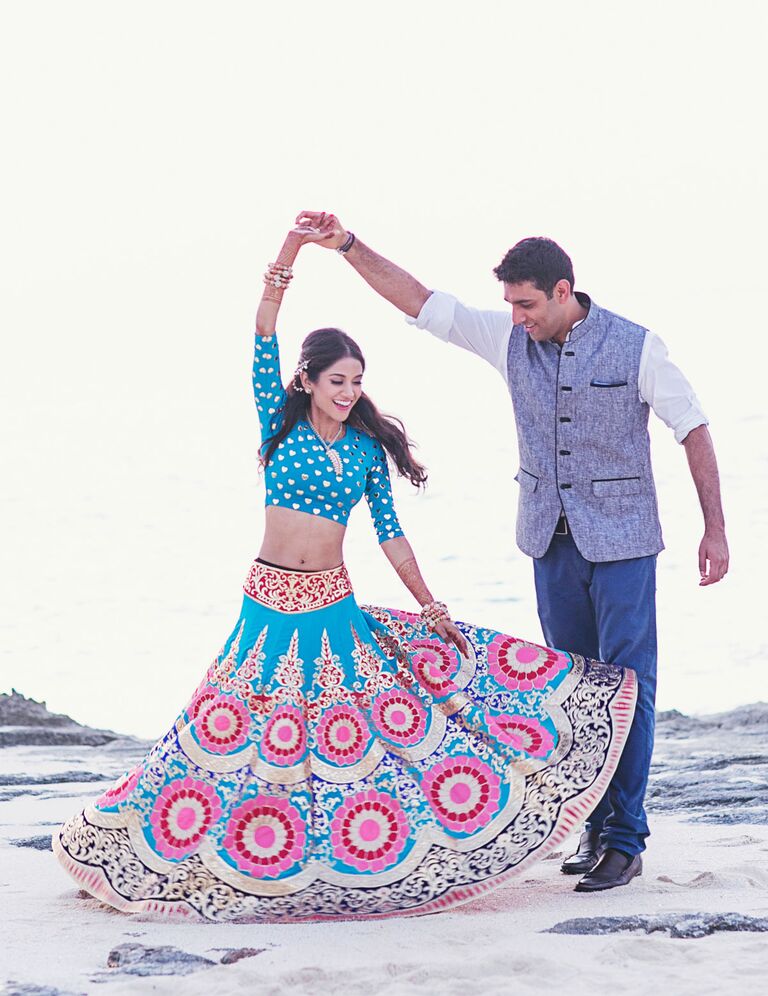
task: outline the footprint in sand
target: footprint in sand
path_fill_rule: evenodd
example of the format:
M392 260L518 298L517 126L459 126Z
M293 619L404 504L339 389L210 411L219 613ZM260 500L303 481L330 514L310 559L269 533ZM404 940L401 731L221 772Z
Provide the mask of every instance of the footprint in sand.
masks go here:
M737 847L746 846L763 843L761 839L746 835L742 835L737 837L728 837L720 838L711 842L712 846L730 846Z
M761 869L740 867L722 870L718 872L705 871L698 874L688 881L677 881L668 876L657 876L656 881L665 885L670 885L678 888L697 889L715 889L722 890L750 888L765 889L768 885L768 874Z

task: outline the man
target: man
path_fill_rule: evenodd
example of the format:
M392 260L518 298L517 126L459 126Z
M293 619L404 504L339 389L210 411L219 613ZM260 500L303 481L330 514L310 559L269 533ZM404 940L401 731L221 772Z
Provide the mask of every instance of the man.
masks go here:
M716 459L705 417L692 390L657 335L596 305L586 294L575 292L571 259L549 239L526 238L513 247L495 270L512 313L470 309L448 294L429 291L415 278L368 248L331 215L305 211L299 219L326 232L325 247L338 249L373 289L405 313L409 322L485 358L501 372L509 387L515 414L520 454L517 540L521 550L533 558L539 617L547 644L633 669L638 677L638 700L630 734L610 787L588 820L576 853L562 862L563 873L582 875L576 891L598 891L626 884L643 870L641 856L649 831L643 806L653 745L656 672L655 565L663 546L646 428L651 407L683 444L704 515L705 531L699 550L700 585L716 584L727 572L728 556Z

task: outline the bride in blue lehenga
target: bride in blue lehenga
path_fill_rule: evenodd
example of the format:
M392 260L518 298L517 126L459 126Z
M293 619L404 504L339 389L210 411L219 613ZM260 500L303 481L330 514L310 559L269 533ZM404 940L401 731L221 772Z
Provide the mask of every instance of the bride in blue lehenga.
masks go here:
M399 524L392 500L388 463L419 487L427 479L399 422L381 415L361 387L365 363L358 345L339 329L319 329L305 338L297 370L284 387L274 326L299 247L321 237L317 231L301 226L290 232L275 263L270 265L257 315L253 383L261 427L266 490L265 538L247 577L241 614L226 644L170 730L137 765L54 835L54 850L61 863L88 892L121 911L251 921L371 917L435 912L471 900L550 851L590 812L608 786L629 729L635 698L634 673L452 619L445 605L432 597ZM382 550L422 609L420 613L357 605L341 553L348 514L365 494Z

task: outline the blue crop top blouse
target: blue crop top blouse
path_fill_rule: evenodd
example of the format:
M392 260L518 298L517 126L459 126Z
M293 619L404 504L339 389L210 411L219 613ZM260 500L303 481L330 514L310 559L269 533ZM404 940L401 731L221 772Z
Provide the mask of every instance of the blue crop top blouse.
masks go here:
M380 543L403 535L394 507L385 451L379 441L347 424L344 435L332 446L342 457L343 474L338 477L324 447L306 420L299 420L288 435L279 444L265 469L266 505L287 508L330 519L346 526L350 511L365 494ZM253 372L253 390L260 421L262 446L280 429L286 396L281 377L277 335L263 336L256 334Z

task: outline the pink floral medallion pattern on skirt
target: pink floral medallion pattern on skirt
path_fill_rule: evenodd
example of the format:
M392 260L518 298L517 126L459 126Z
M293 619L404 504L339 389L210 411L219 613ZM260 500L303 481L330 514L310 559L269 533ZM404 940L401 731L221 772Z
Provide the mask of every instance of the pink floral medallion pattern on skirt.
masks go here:
M221 695L209 702L199 710L194 726L201 745L207 750L217 754L227 754L243 746L248 740L250 724L250 712L236 697L229 695Z
M324 710L316 728L317 750L319 755L329 762L339 766L347 766L357 762L363 757L371 741L371 734L367 723L362 713L354 707L344 704L339 704Z
M438 696L448 695L456 691L454 680L460 670L460 660L454 648L444 643L437 637L426 639L418 639L411 641L413 670L418 680L426 691Z
M512 690L529 691L533 689L542 690L561 671L569 667L569 656L563 653L546 647L536 646L499 633L489 644L487 653L489 671L504 687Z
M273 764L288 766L295 764L305 755L307 746L306 728L302 711L296 706L283 705L277 708L265 726L261 743L261 751L264 757Z
M212 687L206 682L195 694L187 709L187 713L190 722L194 721L203 710L218 697L218 692L216 688Z
M422 779L422 788L441 825L453 832L470 833L485 826L497 813L500 796L500 779L485 763L475 757L465 755L451 757L431 768Z
M380 694L374 701L372 715L376 726L386 738L399 745L412 746L422 741L427 728L428 716L426 709L417 696L399 689L391 689Z
M133 792L137 786L143 770L143 762L140 762L124 775L97 799L95 805L100 808L109 808L124 802Z
M407 842L409 834L409 822L399 802L389 795L369 788L351 796L338 808L331 822L331 840L334 854L339 860L361 872L381 871L395 863Z
M257 878L276 877L288 870L303 858L306 841L305 823L297 809L285 799L268 796L260 796L244 803L234 809L229 820L223 844L224 849L240 870Z
M157 798L150 817L150 821L158 851L167 859L178 860L190 854L221 815L222 810L220 797L212 787L201 781L187 777L168 783Z
M554 747L554 737L539 720L518 715L501 714L491 718L491 728L501 742L510 745L515 749L535 758L541 758L547 756Z
M526 642L492 630L457 622L469 646L466 657L428 631L415 613L356 605L344 568L318 575L257 567L252 571L238 623L176 721L140 762L53 836L53 850L80 885L117 909L149 915L176 914L212 920L285 921L427 913L445 909L481 894L555 847L587 816L606 790L630 727L636 688L633 673Z

